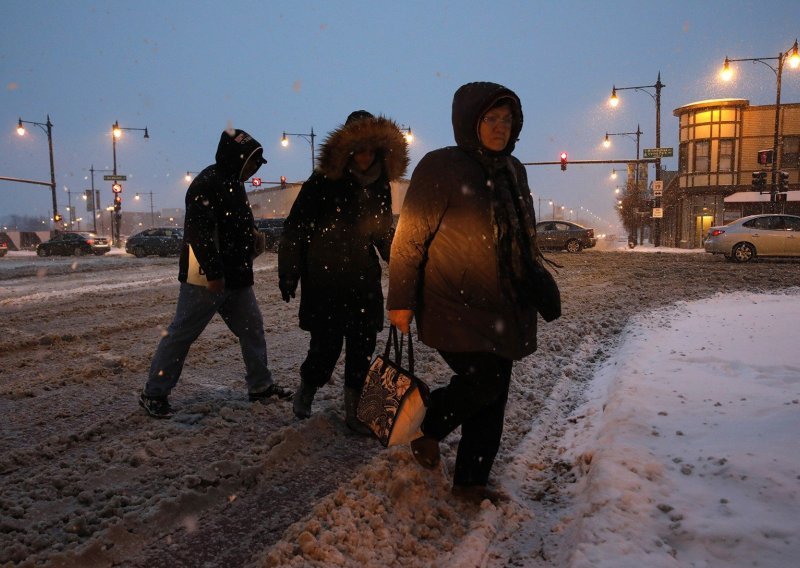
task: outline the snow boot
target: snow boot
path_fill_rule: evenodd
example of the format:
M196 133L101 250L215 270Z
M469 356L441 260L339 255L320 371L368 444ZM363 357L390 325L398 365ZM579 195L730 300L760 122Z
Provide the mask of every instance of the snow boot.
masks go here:
M423 467L427 469L433 469L437 467L440 461L440 453L439 442L433 438L424 435L410 442L410 446L412 454L418 463Z
M317 388L308 384L307 382L301 379L300 385L293 398L293 411L296 417L300 419L308 419L311 415L311 407Z
M357 418L357 409L360 396L360 391L356 389L345 387L344 392L345 414L345 421L348 428L355 433L363 435L372 435L372 430Z

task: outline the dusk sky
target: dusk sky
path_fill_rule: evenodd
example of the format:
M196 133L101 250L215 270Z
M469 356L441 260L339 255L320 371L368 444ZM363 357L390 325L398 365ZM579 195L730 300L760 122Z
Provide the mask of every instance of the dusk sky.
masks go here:
M664 169L677 169L677 120L671 111L688 103L711 98L742 97L757 105L775 103L775 76L764 64L735 63L736 79L726 84L717 79L724 58L774 57L790 48L800 32L797 1L690 1L522 2L352 1L186 2L172 0L125 2L1 0L0 19L5 23L0 42L0 176L49 181L46 133L31 124L25 137L16 135L17 119L42 122L51 117L59 208L63 214L69 191L78 193L90 187L89 168L112 168L111 125L149 129L149 141L138 131L127 132L117 143L117 169L129 179L123 183L123 210L149 211L149 198L134 202L134 194L152 192L155 208L183 207L186 171L198 171L212 163L219 134L229 124L248 131L262 143L269 163L257 174L265 180L305 181L311 170L310 144L293 136L287 149L280 146L281 131L318 134L316 146L356 108L382 114L414 130L409 173L426 152L453 143L450 113L453 91L468 81L494 81L514 89L522 100L525 122L515 154L522 162L555 161L563 149L573 160L633 158L636 137L614 136L611 150L601 146L605 133L642 131L641 148L655 147L655 103L645 92L619 91L621 103L614 111L606 104L612 87L654 85L660 71L663 84L661 146L674 148L675 157L663 161ZM615 224L614 189L624 179L610 180L611 166L573 165L565 173L556 165L527 168L538 212L549 218L548 198L577 212L572 216L602 231ZM48 187L0 181L0 217L10 214L51 217L51 199ZM783 75L782 102L800 102L800 71L787 68ZM110 183L94 176L104 207L111 203Z

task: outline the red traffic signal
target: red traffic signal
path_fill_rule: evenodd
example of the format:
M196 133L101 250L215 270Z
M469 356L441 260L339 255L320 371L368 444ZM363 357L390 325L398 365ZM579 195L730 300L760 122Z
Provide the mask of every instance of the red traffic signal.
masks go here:
M281 189L286 189L286 178L285 176L281 176L280 179L280 183Z
M117 183L114 183L112 186L112 191L116 194L118 194L122 192L122 188L121 184Z
M567 152L561 152L560 156L561 168L562 171L566 171L567 167L568 156Z
M251 185L254 187L258 187L261 186L262 181L261 178L254 177L251 181Z

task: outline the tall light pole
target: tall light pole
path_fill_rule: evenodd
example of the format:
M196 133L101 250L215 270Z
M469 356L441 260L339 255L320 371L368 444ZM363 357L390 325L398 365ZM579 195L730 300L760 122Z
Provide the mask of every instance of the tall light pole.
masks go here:
M118 185L118 179L116 153L116 139L122 136L122 131L144 131L144 139L149 139L149 133L147 127L143 128L136 128L120 127L117 120L112 126L112 141L113 163L113 179L112 192L114 185ZM114 191L114 213L115 227L112 229L115 246L120 247L121 245L120 238L121 212L121 186L118 191Z
M800 55L798 51L798 41L796 40L789 50L779 53L777 57L751 58L731 59L726 56L721 74L723 80L730 80L732 76L732 71L728 63L735 62L750 61L754 63L761 63L770 68L776 76L776 105L773 147L773 156L771 170L771 200L774 204L778 187L777 178L781 157L779 151L780 143L781 86L783 66L788 58L791 69L797 69L800 65ZM777 61L777 67L774 67L766 61Z
M94 172L111 172L114 170L106 169L95 169L92 164L89 169L91 177L91 191L94 201L94 207L93 214L95 218L94 225L94 232L97 233L97 219L99 216L101 223L101 228L104 232L102 216L100 209L100 205L99 192L95 189L94 178Z
M21 137L27 132L23 124L31 124L40 127L46 133L48 140L50 171L50 181L49 185L51 190L53 213L53 220L56 227L61 218L58 212L56 190L52 137L52 128L53 126L48 113L46 123L42 123L33 121L26 121L18 118L17 132Z
M313 132L313 127L312 125L310 133L306 134L300 133L294 133L284 132L282 133L281 144L283 147L287 147L289 143L287 136L294 136L302 138L309 142L311 147L311 170L313 175L315 164L315 151L314 140L317 135Z
M150 197L151 223L151 228L155 227L154 216L153 196L153 192L141 192L135 194L135 200L140 200L140 193L143 194L148 194Z
M665 87L661 80L659 71L656 83L652 85L629 87L619 87L613 86L609 104L614 108L618 107L619 101L617 95L617 91L626 90L633 90L645 93L654 100L656 108L656 145L655 180L661 181L661 159L659 150L660 148L660 118L661 96L661 89ZM654 246L658 247L660 244L660 219L656 219L655 226ZM660 207L661 197L655 198L655 206ZM654 89L653 93L648 89Z

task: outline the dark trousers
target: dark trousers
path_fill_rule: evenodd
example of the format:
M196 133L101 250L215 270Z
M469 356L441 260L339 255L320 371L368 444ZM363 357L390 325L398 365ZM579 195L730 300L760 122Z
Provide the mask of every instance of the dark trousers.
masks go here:
M458 448L454 476L454 485L487 485L490 471L499 448L504 424L504 418L513 361L488 353L456 353L440 351L441 356L456 374L447 386L435 390L431 393L430 402L422 428L424 435L441 440L460 425L462 434Z
M310 386L318 388L323 386L329 381L345 343L345 361L344 382L346 387L361 391L364 384L376 343L377 332L372 330L367 330L356 333L348 334L332 331L311 331L310 346L305 360L301 366L300 371L301 379Z

